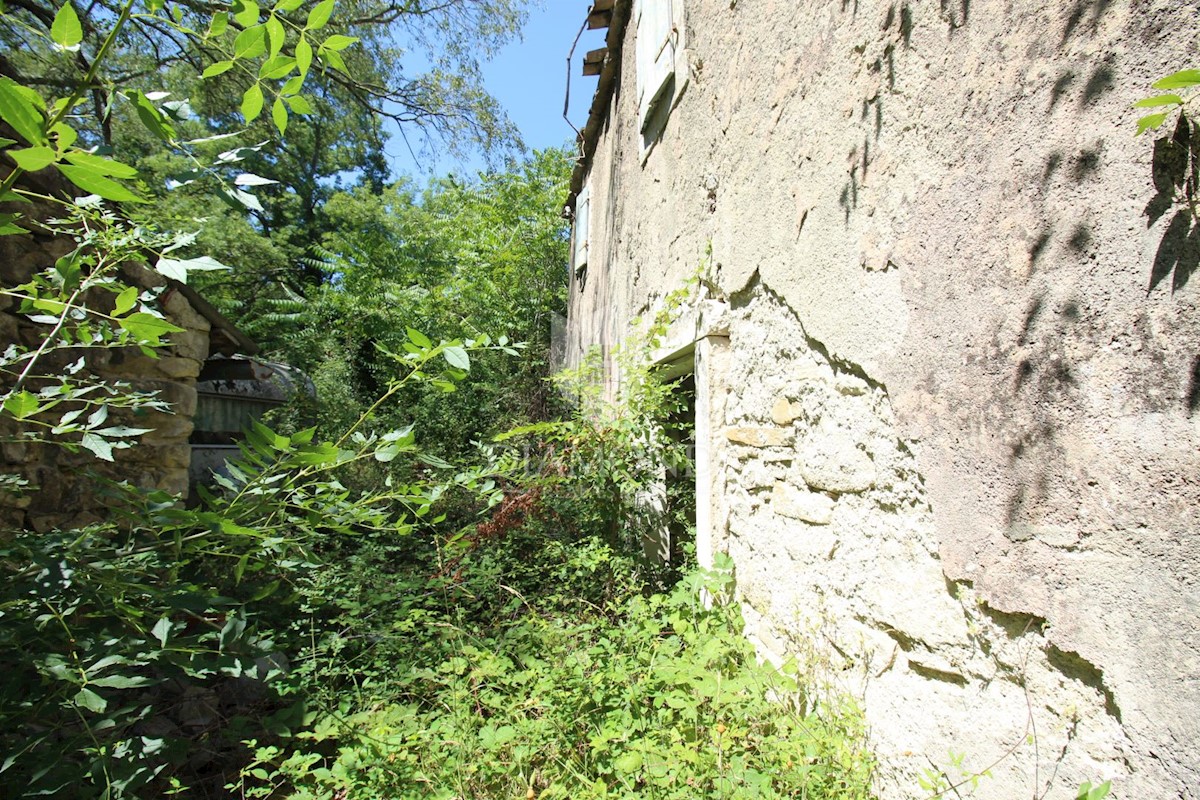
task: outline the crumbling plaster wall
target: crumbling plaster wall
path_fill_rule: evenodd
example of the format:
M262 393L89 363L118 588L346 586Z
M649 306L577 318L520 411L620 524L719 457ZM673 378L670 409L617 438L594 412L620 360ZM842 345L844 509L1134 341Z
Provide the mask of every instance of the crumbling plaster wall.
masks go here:
M1196 255L1178 247L1181 221L1146 216L1154 196L1149 138L1133 138L1134 103L1157 77L1191 64L1200 18L1197 2L1094 0L1058 3L847 0L683 0L690 73L658 141L645 153L637 130L634 61L625 57L606 127L590 163L593 231L588 275L572 286L569 356L621 341L627 323L704 264L711 295L731 303L725 376L714 376L713 543L734 553L748 616L767 655L802 650L814 629L846 687L861 693L884 765L881 787L888 797L918 796L917 773L955 751L979 771L999 759L976 793L983 798L1067 797L1078 782L1113 777L1116 797L1200 797L1200 592L1196 584L1200 459L1200 286L1187 282Z

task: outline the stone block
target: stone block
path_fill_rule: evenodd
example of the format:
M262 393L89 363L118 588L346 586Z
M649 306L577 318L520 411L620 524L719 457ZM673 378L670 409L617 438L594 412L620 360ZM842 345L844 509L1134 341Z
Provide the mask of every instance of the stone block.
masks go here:
M190 417L195 414L198 394L195 386L178 382L166 381L146 381L141 388L148 391L157 391L160 399L170 404L173 411L176 415Z
M151 432L144 434L139 441L144 444L151 445L185 441L192 431L194 427L192 419L186 416L157 412L150 412L144 416L130 421L131 426L141 428L151 428Z
M794 379L799 382L820 382L828 380L832 377L832 372L830 368L823 364L805 364L797 367L793 375Z
M147 378L154 377L157 371L157 360L143 354L135 348L124 348L111 351L109 363L103 371L106 378L128 379Z
M174 495L184 495L188 491L189 485L189 475L187 469L180 469L168 470L161 476L156 485L156 488Z
M8 492L0 491L0 507L12 509L25 509L30 507L32 500L32 496L28 494L16 494Z
M0 313L0 342L4 342L4 347L17 339L19 325L16 317L7 313ZM8 298L0 298L0 301L6 300ZM4 307L0 305L0 310Z
M741 427L726 429L726 437L731 443L755 447L780 447L790 442L792 432L777 428L758 428Z
M735 481L748 490L773 486L779 478L784 468L756 458L751 458L739 465L739 476Z
M771 410L771 418L777 424L783 426L789 425L796 419L802 416L803 411L801 405L792 403L785 397L779 397L775 402Z
M20 464L25 463L32 459L32 452L30 443L26 441L17 440L0 443L0 454L6 464Z
M182 468L185 472L191 461L191 447L186 444L162 446L155 448L158 457L156 462L168 468Z
M158 359L157 364L158 371L171 378L195 378L200 374L201 362L197 359L182 357L169 357L165 356Z
M169 335L169 341L177 356L192 359L203 362L208 357L209 349L209 336L207 332L191 329Z
M163 310L168 318L175 324L181 327L199 331L208 331L212 328L210 321L196 311L183 295L175 291L170 291L162 302Z
M870 387L868 383L857 376L845 374L837 375L835 382L835 387L840 394L850 396L860 396L865 394L870 391Z
M861 493L873 487L876 481L876 469L873 461L865 452L843 438L814 435L806 441L798 461L798 471L804 482L813 489L838 493Z
M771 497L771 508L776 514L816 525L828 525L831 521L836 502L827 495L799 489L783 482L776 482Z
M72 519L72 515L66 514L38 514L34 513L27 517L29 526L37 533L47 533L54 530L61 530Z

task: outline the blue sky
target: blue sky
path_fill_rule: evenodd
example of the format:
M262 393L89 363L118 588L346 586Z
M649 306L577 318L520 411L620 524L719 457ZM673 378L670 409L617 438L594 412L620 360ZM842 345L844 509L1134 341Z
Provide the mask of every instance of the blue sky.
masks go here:
M566 84L566 58L591 4L590 0L542 0L531 4L522 41L512 42L484 67L486 88L501 103L530 149L564 145L572 141L576 135L562 115ZM586 51L604 46L604 30L585 31L576 49L571 67L571 121L579 128L584 124L598 78L582 76L582 58ZM402 138L394 135L387 148L396 174L420 172ZM474 172L484 167L479 157L460 164L443 153L434 165L422 158L425 169L440 174L451 172Z

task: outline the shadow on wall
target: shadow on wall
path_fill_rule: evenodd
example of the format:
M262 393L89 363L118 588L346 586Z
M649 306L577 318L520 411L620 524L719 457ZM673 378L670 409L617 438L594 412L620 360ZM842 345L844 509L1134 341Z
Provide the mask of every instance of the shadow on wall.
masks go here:
M888 92L875 92L862 99L859 121L863 134L862 145L853 145L847 157L847 181L840 192L839 203L844 213L844 222L848 227L852 212L859 206L859 192L868 175L872 162L872 142L879 142L884 123L884 95L896 90L896 75L895 52L898 44L905 49L910 48L914 22L911 5L907 2L889 6L883 26L885 31L891 31L890 39L876 57L864 55L868 60L868 73L884 75ZM957 0L952 4L962 9L955 14L965 22L971 0ZM841 9L856 15L857 5L844 0ZM942 0L943 13L947 11L950 0Z
M1200 263L1200 219L1196 215L1197 185L1200 181L1200 125L1181 114L1173 133L1155 140L1152 164L1152 178L1156 193L1144 211L1149 228L1170 211L1175 210L1162 235L1152 266L1147 293L1151 292L1170 275L1172 292L1184 287Z
M1094 36L1098 33L1101 19L1113 4L1113 0L1076 0L1067 19L1067 23L1059 46L1065 46L1074 35L1080 31L1080 25L1084 26L1089 35Z

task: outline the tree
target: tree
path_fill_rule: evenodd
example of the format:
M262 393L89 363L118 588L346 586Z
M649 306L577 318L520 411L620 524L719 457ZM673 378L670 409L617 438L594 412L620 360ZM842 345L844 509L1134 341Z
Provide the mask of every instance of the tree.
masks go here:
M418 429L439 431L438 440L430 445L445 456L465 452L471 441L496 430L502 419L542 419L546 414L551 316L565 313L567 227L557 212L571 164L563 151L547 150L509 164L508 171L481 175L475 180L435 179L422 191L406 178L375 194L367 186L333 194L324 209L331 231L324 236L322 261L314 263L326 273L325 285L305 302L290 305L291 314L260 315L252 332L261 340L274 343L281 358L310 372L331 402L323 403L326 423L334 427L369 402L390 379L390 363L380 352L403 352L411 327L436 340L505 335L505 347L519 341L526 345L517 356L500 352L483 356L473 367L473 380L449 396L428 384L413 387L382 413L395 414L394 424L416 422Z
M334 0L301 9L302 0L283 0L267 13L245 0L231 9L155 2L96 3L82 16L69 0L58 8L18 2L0 15L5 53L0 85L0 235L21 236L32 230L57 242L66 254L20 286L2 286L6 306L45 330L39 341L11 341L0 359L0 410L8 443L34 439L106 460L145 431L107 421L109 407L162 407L161 400L87 382L87 350L117 349L152 358L176 328L163 318L153 290L124 282L122 272L142 265L174 278L222 266L208 257L183 258L197 231L166 235L130 221L116 205L144 203L155 187L139 183L154 155L189 159L197 180L256 215L263 203L251 190L269 183L245 165L270 151L256 143L238 145L216 125L254 122L267 109L280 134L310 111L312 87L337 72L342 86L359 86L345 60L354 38L331 31ZM270 635L293 604L289 588L312 565L313 546L329 537L382 528L395 538L407 534L440 492L429 482L384 487L367 497L349 492L334 474L360 461L387 462L416 451L412 429L382 432L362 419L333 441L314 441L312 430L287 436L257 426L250 434L241 465L199 509L183 509L174 496L98 479L95 490L110 499L111 517L64 531L5 530L0 537L0 668L7 677L0 688L0 773L7 789L22 796L129 797L165 793L193 768L196 744L237 749L241 735L266 735L260 723L243 719L250 729L213 728L191 737L163 713L194 692L208 696L228 678L263 677L274 670L263 658L278 650ZM185 96L149 93L135 84L162 69L183 71L189 65L217 81L227 72L250 76L236 114L195 114ZM388 383L384 400L417 379L451 385L467 376L471 354L489 346L482 340L421 342L393 358L398 375ZM132 120L159 142L139 153L121 134ZM0 483L6 492L37 491L18 474L3 474ZM261 233L265 217L233 217ZM73 188L46 179L45 169L55 169ZM455 486L477 485L463 472L452 479ZM221 762L207 774L220 779Z

